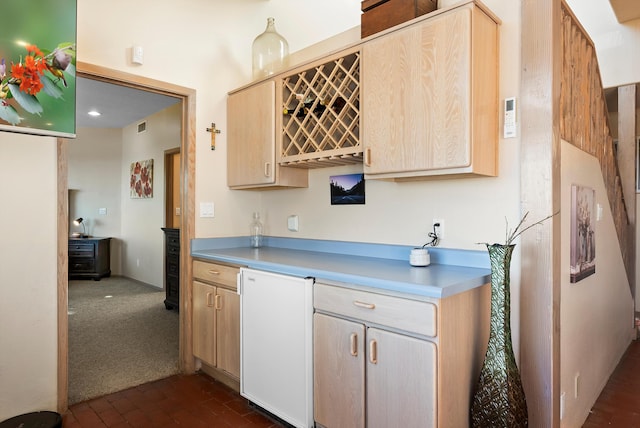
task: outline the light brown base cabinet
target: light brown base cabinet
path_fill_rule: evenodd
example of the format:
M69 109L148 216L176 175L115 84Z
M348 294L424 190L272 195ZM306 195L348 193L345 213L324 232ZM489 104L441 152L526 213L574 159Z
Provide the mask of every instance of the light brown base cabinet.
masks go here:
M237 389L240 375L240 299L236 292L237 287L236 276L239 271L239 267L225 265L197 260L193 261L193 354L203 362L203 370L209 374Z
M481 367L488 337L490 289L488 285L443 299L413 300L316 282L314 290L314 419L319 426L330 428L356 427L365 428L400 426L404 428L453 427L457 428L469 426L469 412L473 389Z

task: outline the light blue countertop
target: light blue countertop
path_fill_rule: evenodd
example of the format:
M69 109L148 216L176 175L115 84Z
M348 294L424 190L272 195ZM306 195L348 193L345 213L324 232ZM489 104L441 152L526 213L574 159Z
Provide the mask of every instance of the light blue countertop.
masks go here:
M248 237L214 238L194 239L191 243L191 255L197 258L234 264L271 272L301 277L314 277L318 281L338 282L398 294L406 294L421 297L444 298L485 284L490 282L489 260L486 251L478 251L429 248L431 263L428 267L412 267L408 261L411 247L392 245L266 237L264 246L256 249L247 247Z

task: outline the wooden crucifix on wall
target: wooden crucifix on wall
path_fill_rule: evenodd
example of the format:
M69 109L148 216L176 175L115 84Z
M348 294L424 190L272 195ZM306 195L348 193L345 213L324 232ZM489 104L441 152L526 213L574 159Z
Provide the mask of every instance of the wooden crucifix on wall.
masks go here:
M216 124L212 123L210 128L206 128L206 131L211 133L211 150L215 150L216 144L216 134L218 134L222 132L220 130L216 128Z

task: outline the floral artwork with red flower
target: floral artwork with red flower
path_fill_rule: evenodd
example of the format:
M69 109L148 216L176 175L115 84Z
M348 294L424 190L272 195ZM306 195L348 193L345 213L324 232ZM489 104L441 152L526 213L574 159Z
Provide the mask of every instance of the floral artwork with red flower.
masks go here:
M2 14L3 18L0 42L0 130L50 136L75 137L76 129L76 66L77 0L60 0L52 1L30 0L2 2Z
M130 197L135 199L148 198L153 198L153 159L139 161L131 163L130 184Z

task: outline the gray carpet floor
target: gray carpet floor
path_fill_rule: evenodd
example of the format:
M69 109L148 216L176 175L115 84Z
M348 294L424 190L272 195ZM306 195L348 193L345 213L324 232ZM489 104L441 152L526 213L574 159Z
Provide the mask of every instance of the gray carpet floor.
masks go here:
M69 403L72 404L170 376L178 373L179 315L175 310L166 310L163 302L166 294L162 290L121 277L109 277L99 281L87 280L69 280Z

